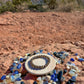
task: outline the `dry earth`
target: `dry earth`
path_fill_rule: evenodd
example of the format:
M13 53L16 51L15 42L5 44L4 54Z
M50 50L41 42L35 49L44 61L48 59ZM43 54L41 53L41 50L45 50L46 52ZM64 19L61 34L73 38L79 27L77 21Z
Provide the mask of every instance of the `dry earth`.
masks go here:
M33 12L35 13L30 12L26 11L28 12L20 13L15 13L7 12L3 14L0 15L0 77L5 73L11 64L13 59L19 55L24 56L24 54L29 52L29 53L39 49L44 49L44 52L55 51L59 51L64 50L68 52L73 54L77 52L81 57L84 57L84 12L65 13L55 12L47 12L41 13ZM77 61L75 61L76 65L81 69L81 72L78 77L77 80L76 84L84 84L84 64L81 63ZM29 81L24 81L28 83L25 84L28 84ZM67 61L68 61L68 59L64 60ZM61 67L62 65L58 66Z

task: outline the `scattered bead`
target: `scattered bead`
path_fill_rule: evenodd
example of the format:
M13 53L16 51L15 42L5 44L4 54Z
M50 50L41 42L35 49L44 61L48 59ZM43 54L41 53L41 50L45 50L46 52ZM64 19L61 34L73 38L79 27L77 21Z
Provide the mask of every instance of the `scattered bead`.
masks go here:
M6 79L6 75L4 75L1 77L1 81L2 80Z
M75 61L72 57L70 60L70 61L74 62Z

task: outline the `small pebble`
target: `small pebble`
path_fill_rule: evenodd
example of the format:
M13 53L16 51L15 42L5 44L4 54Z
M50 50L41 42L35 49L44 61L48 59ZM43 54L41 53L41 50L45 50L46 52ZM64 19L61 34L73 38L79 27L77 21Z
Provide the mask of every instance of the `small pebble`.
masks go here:
M22 80L21 83L21 84L25 84Z
M72 57L70 60L70 61L74 62L75 61Z
M75 53L75 56L78 56L78 53Z
M63 73L65 73L63 74L67 73L67 71L65 68Z
M36 80L35 82L34 80L33 84L37 84Z
M2 80L6 79L6 75L4 75L1 77L1 81Z

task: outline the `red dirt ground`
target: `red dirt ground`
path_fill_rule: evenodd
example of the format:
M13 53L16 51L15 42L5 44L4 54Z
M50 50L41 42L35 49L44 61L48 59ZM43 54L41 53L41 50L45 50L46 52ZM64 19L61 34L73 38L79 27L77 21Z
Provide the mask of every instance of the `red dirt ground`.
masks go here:
M83 57L84 57L84 12L77 12L69 13L51 12L45 12L41 13L33 12L15 13L7 12L5 13L0 15L0 63L0 76L4 73L5 73L7 69L8 69L11 64L12 61L16 56L21 55L23 56L25 53L34 51L35 50L39 49L43 49L47 52L48 51L56 51L63 50L67 51L72 50L70 51L74 53L77 52ZM78 79L83 80L84 78L84 76L81 76L83 77ZM84 80L82 83L75 83L78 84L84 84ZM81 69L84 68L83 66ZM83 72L84 74L84 69Z

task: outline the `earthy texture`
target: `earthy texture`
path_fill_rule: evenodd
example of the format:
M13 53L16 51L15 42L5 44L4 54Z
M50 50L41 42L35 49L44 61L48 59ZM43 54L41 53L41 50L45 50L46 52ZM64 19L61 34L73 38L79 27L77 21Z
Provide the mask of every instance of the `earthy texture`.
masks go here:
M24 54L32 52L39 49L44 49L44 52L55 51L59 51L64 50L68 52L73 54L77 52L80 56L84 58L84 12L65 13L63 13L48 12L40 13L31 13L33 12L16 13L7 12L5 13L0 15L0 76L2 76L7 70L11 64L15 57L20 56L18 55L24 56ZM84 62L83 64L77 61L75 61L76 65L81 69L81 72L78 77L77 82L76 84L84 84ZM34 81L32 80L28 81L27 79L26 84L27 84L31 81ZM68 59L64 60L66 61L70 60ZM60 68L63 66L57 66Z

